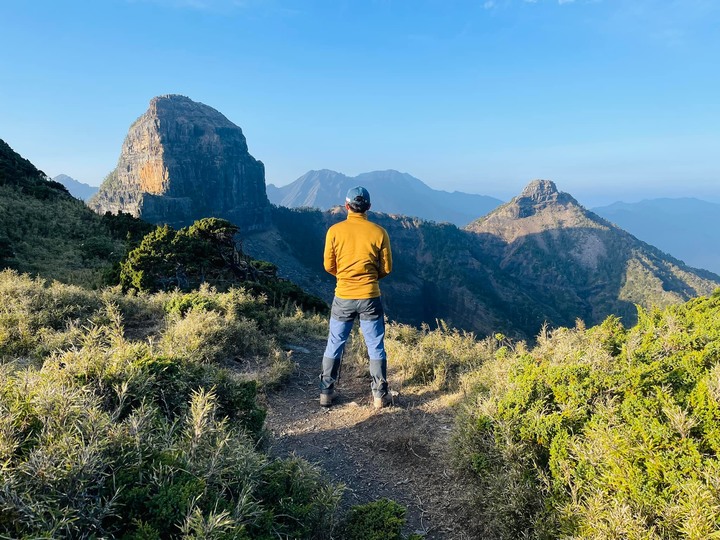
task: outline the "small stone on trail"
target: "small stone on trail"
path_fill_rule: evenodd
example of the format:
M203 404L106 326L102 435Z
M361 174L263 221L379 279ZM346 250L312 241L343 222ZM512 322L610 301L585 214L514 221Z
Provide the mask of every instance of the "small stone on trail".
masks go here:
M297 345L290 344L286 344L282 347L286 350L297 352L301 353L308 354L312 351L304 347Z

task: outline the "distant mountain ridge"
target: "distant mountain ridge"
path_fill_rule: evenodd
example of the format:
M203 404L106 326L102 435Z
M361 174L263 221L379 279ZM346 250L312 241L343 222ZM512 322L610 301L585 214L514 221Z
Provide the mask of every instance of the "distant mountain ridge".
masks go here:
M693 198L658 198L632 203L619 202L606 206L593 208L593 211L639 238L677 257L693 267L704 268L720 275L720 236L717 232L720 228L720 204L714 203Z
M385 213L419 217L423 219L439 222L449 222L461 227L500 205L502 201L493 197L457 192L449 192L432 189L420 180L407 173L402 173L394 170L374 171L350 177L338 172L326 169L310 171L290 184L280 187L269 184L267 188L268 199L274 204L290 208L309 207L327 210L335 206L344 204L345 195L350 188L359 185L366 187L371 195L373 211Z
M97 192L99 188L79 181L65 174L61 174L54 177L53 180L63 185L71 195L84 201L88 200Z

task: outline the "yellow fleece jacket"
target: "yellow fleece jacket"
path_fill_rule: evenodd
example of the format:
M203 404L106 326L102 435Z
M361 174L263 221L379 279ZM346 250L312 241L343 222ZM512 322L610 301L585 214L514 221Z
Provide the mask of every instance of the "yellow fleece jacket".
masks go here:
M335 293L337 297L345 299L366 299L381 296L378 281L392 272L392 257L389 238L385 229L378 225L368 221L366 213L354 213L349 211L346 220L330 227L327 232L324 253L324 269L337 278Z

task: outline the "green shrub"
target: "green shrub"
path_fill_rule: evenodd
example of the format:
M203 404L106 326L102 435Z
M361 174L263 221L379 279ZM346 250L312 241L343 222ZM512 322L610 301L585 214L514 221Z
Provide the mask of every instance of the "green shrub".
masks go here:
M324 483L321 471L316 467L299 458L291 458L286 460L271 462L262 472L258 494L262 500L267 501L270 511L264 516L276 522L275 532L279 537L331 539L335 521L335 511L342 492L342 488Z
M241 253L234 237L239 229L231 223L217 218L207 218L196 221L192 226L176 231L166 225L158 227L144 236L138 246L128 253L120 265L120 283L123 289L150 292L178 290L191 291L206 283L224 291L241 285L257 296L264 296L271 306L282 308L296 305L308 310L326 312L328 307L322 300L306 293L299 286L276 276L276 268L270 263L253 260Z
M239 288L233 288L221 296L223 308L226 313L231 313L236 319L250 319L256 322L259 328L264 332L271 334L275 334L278 329L279 319L280 315L277 308L269 304L266 297L262 295L255 295L249 289Z
M5 168L8 156L3 150L13 152L0 141L0 269L9 266L32 275L92 287L103 286L103 277L126 253L126 237L114 235L106 226L103 220L81 201L70 196L62 185L48 180L28 162L29 167L16 167L22 158L16 155L9 169ZM3 168L6 176L2 178Z
M278 334L289 339L294 338L306 339L309 338L323 338L327 336L328 328L328 317L315 313L306 314L301 308L297 308L292 315L286 315L281 317L278 322Z
M67 286L56 283L49 285L43 280L30 278L26 275L20 275L10 270L0 271L0 357L11 357L30 356L39 358L52 349L70 346L76 343L77 333L76 325L89 319L103 309L103 302L96 293L74 286Z
M292 359L290 352L286 353L276 348L272 354L272 359L269 368L258 381L262 389L278 389L288 381L297 368L297 364Z
M288 361L249 313L265 321L277 320L277 313L265 317L268 306L240 289L221 294L207 287L187 296L176 292L153 295L123 295L116 289L89 291L57 283L50 284L11 272L1 272L0 277L0 445L0 536L11 538L220 538L225 539L330 538L341 487L328 484L317 470L298 460L276 461L256 452L266 414L256 402L257 382L221 368L217 362L231 355L253 355L270 373L283 371Z
M615 317L594 328L560 329L540 334L536 348L498 354L471 377L473 390L458 425L455 440L456 455L463 467L476 477L478 534L490 538L514 538L524 530L533 538L641 538L654 539L709 538L720 536L719 439L720 401L720 298L718 294L661 310L639 311L637 326L627 331Z
M316 526L330 532L339 493L338 488L327 484L316 471L301 461L271 461L254 451L265 413L255 404L255 381L237 381L215 365L152 356L146 345L129 343L111 329L90 329L83 346L50 357L41 370L6 364L0 374L0 452L4 465L0 486L0 534L12 537L78 537L179 538L181 534L231 535L222 538L271 538L280 530L289 537L306 538Z
M165 354L178 358L195 359L206 362L214 362L252 354L267 354L271 349L272 343L269 337L261 332L254 321L224 316L214 311L198 311L192 310L183 317L177 317L170 320L159 344L160 350Z
M215 311L222 312L223 308L221 304L217 302L216 298L210 295L199 292L194 292L186 294L172 296L169 301L165 304L165 308L168 313L182 316L186 315L188 311L193 310L198 311Z
M342 537L346 540L402 540L406 538L402 533L405 522L406 508L391 499L381 499L367 504L353 506L342 524ZM411 534L406 540L413 540L421 537Z
M321 299L313 295L307 293L297 285L289 281L279 278L274 278L253 282L248 282L244 285L255 294L265 296L270 304L280 308L287 313L289 310L293 310L297 307L310 312L316 312L322 314L328 314L329 310L328 305Z

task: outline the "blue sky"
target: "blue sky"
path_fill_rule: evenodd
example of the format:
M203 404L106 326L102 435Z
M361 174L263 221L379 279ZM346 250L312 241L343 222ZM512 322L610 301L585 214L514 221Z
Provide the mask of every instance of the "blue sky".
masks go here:
M692 196L720 202L720 2L714 0L140 0L2 0L0 16L0 137L51 176L63 173L95 185L115 166L126 131L156 94L179 93L216 108L245 131L251 153L266 164L267 181L283 186L311 169L329 168L349 175L389 168L411 173L435 188L486 194L509 200L534 178L549 178L587 205L665 196Z

